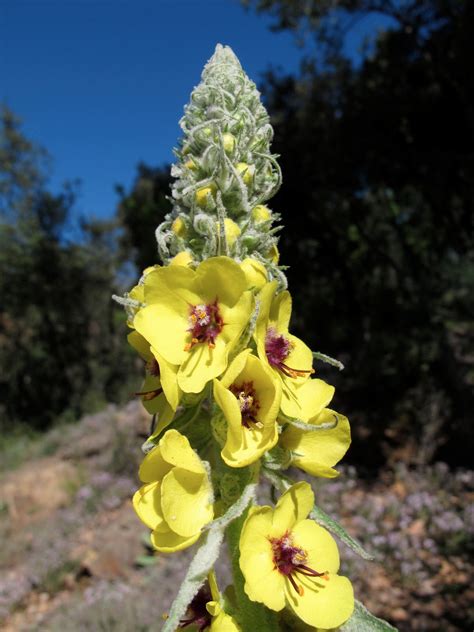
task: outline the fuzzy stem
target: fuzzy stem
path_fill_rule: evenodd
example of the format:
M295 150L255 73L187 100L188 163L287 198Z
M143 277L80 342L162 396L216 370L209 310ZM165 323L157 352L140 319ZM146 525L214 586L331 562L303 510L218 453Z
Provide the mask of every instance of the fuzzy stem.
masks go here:
M275 613L259 603L249 600L244 590L244 578L240 569L239 562L239 543L242 527L248 513L248 509L242 516L232 522L227 529L226 534L227 541L232 564L233 580L237 604L238 619L242 632L278 632L280 628L276 613Z

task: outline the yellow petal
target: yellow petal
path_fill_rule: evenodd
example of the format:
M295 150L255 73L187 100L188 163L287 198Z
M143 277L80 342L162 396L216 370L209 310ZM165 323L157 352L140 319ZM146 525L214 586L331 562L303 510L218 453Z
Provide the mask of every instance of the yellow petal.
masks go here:
M275 446L278 441L278 429L275 421L270 428L266 427L262 429L254 427L247 428L241 424L234 436L228 431L226 443L221 451L221 455L226 464L232 467L238 468L243 467L255 462L266 452ZM234 438L236 434L238 438Z
M276 569L273 560L273 554L269 538L271 530L272 508L266 507L252 507L242 529L240 541L240 566L245 579L245 592L251 600L263 603L269 608L279 612L285 606L284 585L284 577Z
M202 391L207 383L209 381L223 373L227 365L227 358L228 350L220 334L216 339L214 348L209 347L207 343L199 343L192 348L180 368L177 377L179 386L185 393L198 393Z
M169 553L182 550L194 544L198 539L201 533L199 532L189 537L183 537L170 530L164 532L154 531L151 535L151 543L155 549L163 553Z
M236 356L229 366L227 370L223 376L221 380L222 385L227 388L235 381L244 368L246 364L248 356L251 352L251 349L246 349Z
M333 422L337 417L338 423L334 428L307 432L298 428L287 426L280 437L281 445L292 452L292 463L296 466L313 475L331 478L338 475L337 471L332 469L341 459L349 448L351 440L350 426L347 418L329 409L324 409L311 423L316 424Z
M162 305L168 302L170 293L187 303L194 304L199 303L199 298L195 292L196 276L196 272L187 266L172 265L161 268L150 273L145 279L145 301L147 305L156 303Z
M150 350L150 343L140 334L136 331L132 331L127 337L129 343L140 355L146 361L150 360L153 356Z
M218 603L220 600L220 593L218 587L214 570L211 570L208 574L208 581L211 593L211 595L213 600Z
M157 403L153 412L153 414L156 414L156 423L155 428L153 434L149 438L149 440L155 439L156 437L160 436L163 431L172 421L176 412L171 408L163 393L157 399Z
M295 545L304 549L307 555L307 560L305 564L317 572L323 572L336 573L339 569L339 554L337 544L328 531L311 520L301 520L292 530L293 541Z
M345 577L337 575L330 575L328 581L321 578L312 578L298 574L296 582L303 587L303 595L299 595L287 580L285 590L287 602L296 615L306 623L311 626L325 629L338 628L351 616L354 606L353 588L349 580Z
M239 341L241 335L248 323L253 309L254 301L252 293L246 291L231 308L223 303L219 305L224 324L221 334L220 334L227 343L231 343L231 347Z
M266 268L262 263L250 257L248 257L241 262L240 266L244 273L247 281L247 288L255 288L259 290L264 286L268 279Z
M160 446L157 446L144 457L139 469L139 474L140 480L146 483L156 481L161 481L164 476L171 470L172 465L164 460L162 455Z
M216 402L223 412L230 426L229 431L238 443L240 434L240 428L242 420L240 408L236 398L233 393L223 386L222 382L215 380L213 384L214 388L213 393Z
M292 305L292 299L290 293L286 291L281 292L275 297L271 306L270 315L269 317L271 321L275 322L277 331L283 333L288 332L289 325L291 317Z
M219 302L231 307L237 303L246 289L246 279L244 274L237 263L232 258L221 256L223 257L212 257L202 262L196 269L198 292L203 298L205 303L211 303L217 298Z
M290 378L286 378L287 381L291 380L292 385L305 383L311 374L311 370L313 366L313 358L312 353L308 346L305 343L295 336L291 334L285 334L292 346L292 349L284 362L285 364L293 369L307 371L304 377Z
M189 321L189 307L184 301L169 293L168 295L169 301L167 305L152 304L140 310L135 317L134 324L136 329L169 363L178 365L182 363L187 356L185 345L188 337Z
M199 474L205 473L205 469L200 459L191 447L187 438L179 433L177 430L171 429L165 433L159 443L159 446L163 460L173 466L178 466L183 469Z
M186 266L190 265L193 261L191 254L187 251L182 251L172 258L169 264L169 265L173 265Z
M297 523L305 519L314 506L314 495L310 485L305 482L300 482L293 485L281 496L275 508L272 525L272 536L277 537L281 536L287 531L292 530Z
M155 529L160 527L164 524L164 520L161 508L160 483L154 482L143 486L133 495L133 506L138 516L142 521L147 526L151 529Z
M232 616L229 615L222 610L220 610L211 623L210 630L212 632L241 632L240 628ZM208 603L206 607L209 605Z
M165 359L155 348L151 348L151 352L158 362L160 369L160 381L167 400L173 410L176 410L181 397L181 393L177 381L178 366L169 363Z
M297 392L297 396L299 401L302 412L301 419L315 423L315 421L310 421L316 417L329 403L332 399L335 391L334 387L319 379L310 379L303 384Z
M256 340L259 339L265 341L265 336L268 324L273 297L278 286L277 280L272 282L265 284L258 296L258 298L260 305L259 314L257 320L255 336Z
M201 530L203 526L210 522L213 517L213 509L210 503L211 497L211 490L206 474L197 474L175 466L164 478L161 487L161 505L164 517L172 531L182 536L189 537Z

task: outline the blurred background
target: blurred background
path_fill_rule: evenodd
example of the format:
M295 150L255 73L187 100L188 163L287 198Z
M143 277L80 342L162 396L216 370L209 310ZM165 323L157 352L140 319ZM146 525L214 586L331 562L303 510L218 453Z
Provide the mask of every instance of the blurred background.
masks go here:
M337 480L316 482L318 502L379 558L369 565L341 547L345 573L352 576L359 599L402 630L456 631L473 629L473 485L474 327L474 4L466 0L157 0L16 0L0 0L0 540L0 626L6 630L156 630L190 556L152 557L130 503L149 419L130 393L139 390L143 368L127 345L124 313L109 297L133 286L142 268L157 262L154 230L169 210L171 152L180 135L178 120L217 42L230 45L260 90L275 130L274 152L279 153L284 185L269 205L284 218L280 247L294 301L293 330L313 348L344 361L344 372L319 366L319 375L337 386L334 407L350 417L354 440Z

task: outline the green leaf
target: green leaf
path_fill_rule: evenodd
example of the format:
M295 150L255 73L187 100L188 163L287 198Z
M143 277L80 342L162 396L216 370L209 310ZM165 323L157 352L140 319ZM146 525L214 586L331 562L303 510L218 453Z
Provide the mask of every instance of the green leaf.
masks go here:
M350 619L340 628L340 632L396 632L397 629L385 621L374 616L367 610L363 604L356 600L354 611Z
M374 560L374 556L369 553L351 536L347 532L340 524L329 516L320 508L315 505L310 515L310 517L322 526L326 528L348 546L355 552L364 559L370 561Z

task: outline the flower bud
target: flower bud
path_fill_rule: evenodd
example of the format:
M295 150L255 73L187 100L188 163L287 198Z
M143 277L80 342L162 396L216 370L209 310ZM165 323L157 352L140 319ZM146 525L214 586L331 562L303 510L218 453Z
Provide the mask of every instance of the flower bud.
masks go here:
M269 208L265 205L256 205L252 210L252 216L254 220L257 224L267 221L271 218L271 212Z
M223 136L223 146L225 151L228 155L233 153L235 148L235 138L233 134L229 133L224 133Z
M224 227L226 239L228 246L232 247L238 237L240 236L241 232L240 228L234 221L229 218L224 218ZM219 233L220 229L220 223L216 222L217 233Z
M251 185L253 181L255 170L255 166L242 162L236 164L236 170L240 173L244 182L247 186Z
M184 163L184 167L190 170L196 170L197 168L197 166L193 159L190 159Z
M199 188L195 194L195 198L197 205L201 207L201 208L205 208L207 204L208 195L210 194L211 196L215 193L216 189L215 185L211 183L211 185Z
M247 281L249 287L253 287L260 289L264 286L268 279L266 269L264 265L258 261L252 258L248 257L241 262L240 266L244 273L246 277Z
M171 228L175 235L182 238L185 238L187 234L187 230L186 225L182 218L181 217L177 217L173 222Z
M278 264L279 259L280 255L279 251L276 245L274 243L265 255L266 258L271 260L274 264Z

